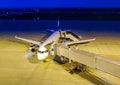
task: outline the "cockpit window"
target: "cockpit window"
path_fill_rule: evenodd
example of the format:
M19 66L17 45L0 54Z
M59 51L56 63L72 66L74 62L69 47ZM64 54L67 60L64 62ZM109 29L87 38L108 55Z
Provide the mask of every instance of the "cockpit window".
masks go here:
M47 53L49 51L47 50L43 51L37 51L40 53Z

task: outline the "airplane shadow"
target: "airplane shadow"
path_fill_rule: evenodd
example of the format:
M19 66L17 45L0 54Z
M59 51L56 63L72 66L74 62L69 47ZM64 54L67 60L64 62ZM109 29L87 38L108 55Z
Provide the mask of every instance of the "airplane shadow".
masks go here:
M30 63L35 64L36 64L40 62L35 54L34 56L27 58ZM23 42L25 41L14 40L8 39L8 41L13 42L19 44L26 45L24 46L28 47L28 43Z
M96 85L112 85L112 84L106 81L105 80L98 77L94 75L87 72L82 72L78 74L79 76L95 84Z
M62 64L63 67L66 71L71 73L71 75L78 75L78 76L83 78L96 85L112 85L111 82L106 81L103 79L93 74L92 74L87 71L83 72L79 71L74 71L76 72L72 73L70 71L71 64L67 63L68 64Z
M30 63L35 64L39 63L41 61L39 60L38 60L37 56L33 56L29 58L27 58Z

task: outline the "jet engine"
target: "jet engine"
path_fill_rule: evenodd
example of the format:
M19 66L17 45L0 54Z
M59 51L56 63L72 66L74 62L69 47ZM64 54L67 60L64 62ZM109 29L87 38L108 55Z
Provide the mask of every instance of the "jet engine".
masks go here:
M39 46L35 44L32 44L31 42L29 49L29 50L25 55L26 58L29 58L33 56L38 50Z

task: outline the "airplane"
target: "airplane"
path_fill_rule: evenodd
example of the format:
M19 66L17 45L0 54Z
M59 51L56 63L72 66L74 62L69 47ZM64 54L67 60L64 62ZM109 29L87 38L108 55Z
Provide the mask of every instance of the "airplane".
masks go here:
M64 44L68 46L73 45L75 45L87 43L95 40L95 38L91 39L89 39L83 40L81 36L79 36L72 32L68 30L62 31L59 26L60 24L59 20L58 19L58 23L57 27L58 29L57 31L53 30L48 30L52 32L54 32L43 42L41 42L28 39L23 38L16 36L14 37L17 39L25 41L31 43L28 54L26 55L28 58L34 55L35 52L37 52L37 56L38 60L43 60L43 61L50 55L54 55L54 45L60 43L66 43Z

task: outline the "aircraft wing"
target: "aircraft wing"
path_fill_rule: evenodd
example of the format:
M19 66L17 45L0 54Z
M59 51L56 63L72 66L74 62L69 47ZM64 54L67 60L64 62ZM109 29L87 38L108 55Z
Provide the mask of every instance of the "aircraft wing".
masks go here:
M42 43L37 41L36 41L23 38L16 36L15 37L15 38L21 40L31 43L39 45Z
M83 40L78 41L66 42L65 45L68 46L80 44L88 43L88 42L96 40L95 38L91 39Z

